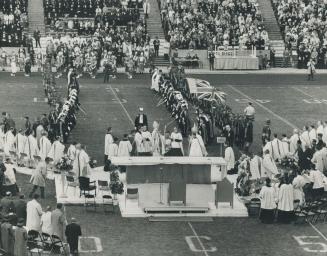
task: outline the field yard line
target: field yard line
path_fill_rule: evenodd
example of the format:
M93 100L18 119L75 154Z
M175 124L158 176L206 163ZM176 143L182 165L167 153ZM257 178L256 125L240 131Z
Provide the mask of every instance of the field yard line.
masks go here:
M250 100L254 103L256 104L279 119L285 123L286 124L293 128L297 128L296 126L284 118L276 114L272 111L258 102L254 100L250 97L239 90L231 85L228 85L229 88L233 89L233 90L241 95L246 98ZM309 223L314 230L325 240L327 241L327 239L325 235L315 226L311 223L309 221ZM312 97L311 95L310 97Z
M188 224L192 231L194 235L197 239L203 251L204 255L209 256L206 250L205 249L205 248L197 233L194 228L190 222L188 222Z
M304 95L305 95L311 98L315 99L316 97L313 96L307 93L301 89L300 89L296 87L293 87L291 88L303 94Z
M110 84L109 87L113 94L116 99L121 106L129 120L134 127L134 122L129 113L119 98L115 91Z
M315 226L310 222L308 222L313 229L326 241L327 241L327 237Z
M273 111L266 107L262 104L258 102L254 99L253 99L239 90L233 86L231 85L227 85L229 88L241 95L245 98L246 98L253 103L257 105L266 111L280 120L286 124L294 129L298 129L298 127L287 120L279 115L273 112Z

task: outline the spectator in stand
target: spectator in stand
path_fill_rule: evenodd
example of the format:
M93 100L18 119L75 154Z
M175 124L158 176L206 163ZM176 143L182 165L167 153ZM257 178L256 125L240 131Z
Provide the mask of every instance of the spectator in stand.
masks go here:
M38 28L34 31L33 36L35 40L35 45L36 49L38 47L42 48L41 47L40 41L41 37L41 33L38 27L36 27Z

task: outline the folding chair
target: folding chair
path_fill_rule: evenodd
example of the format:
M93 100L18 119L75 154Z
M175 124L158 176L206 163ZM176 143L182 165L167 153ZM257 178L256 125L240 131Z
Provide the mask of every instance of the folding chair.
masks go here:
M50 235L46 233L42 232L40 235L41 237L44 251L49 252L49 254L51 254L53 250L53 243L51 235Z
M52 240L52 245L54 249L54 251L58 250L60 254L64 253L64 255L68 256L66 249L67 244L62 241L57 235L53 235L51 236Z
M96 211L96 196L92 194L85 194L84 197L85 200L84 205L86 211L89 206L93 206L95 211Z
M66 190L66 194L69 186L70 187L74 188L74 197L76 194L76 188L80 186L79 185L77 181L76 181L74 176L67 175L66 178L66 185L67 183Z
M35 230L30 230L28 233L27 245L28 251L29 252L31 256L36 254L40 256L42 255L43 249L42 239L40 236L39 232Z

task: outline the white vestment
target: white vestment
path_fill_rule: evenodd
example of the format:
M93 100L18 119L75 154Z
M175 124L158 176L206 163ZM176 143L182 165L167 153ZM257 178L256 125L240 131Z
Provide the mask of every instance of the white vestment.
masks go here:
M105 144L104 155L110 156L109 155L109 145L113 143L114 142L113 137L112 135L108 133L108 134L105 135Z
M271 153L274 160L279 160L281 159L282 151L282 143L278 138L274 138L271 142L271 143L272 152Z
M64 154L65 147L61 142L57 140L52 145L49 153L48 156L48 157L52 158L55 165L63 156Z
M8 151L14 151L15 137L11 130L10 130L6 132L4 140L4 152L6 155L10 155L10 152Z
M19 158L20 156L21 155L19 154L24 153L24 148L26 143L27 137L19 133L16 136L16 143L15 141L16 147L16 153Z
M161 155L164 150L164 145L162 141L162 137L157 129L154 129L152 132L151 136L152 150L154 156L158 156Z
M315 129L313 128L312 128L309 133L309 136L311 144L312 144L312 141L315 140L317 141L317 133Z
M284 211L293 211L294 207L294 196L293 185L291 184L282 184L279 189L278 194L278 209Z
M281 142L281 144L282 144L280 148L281 150L281 158L283 158L289 155L290 153L290 142L287 138L283 138Z
M276 165L273 159L269 154L265 154L263 158L262 165L262 171L261 176L263 177L267 177L271 178L277 174L278 174L278 170Z
M108 154L108 158L110 159L112 157L116 157L118 154L118 145L115 143L110 143L108 149L109 149Z
M323 153L320 149L319 151L316 151L313 156L311 161L315 164L316 169L322 172L324 171L324 164L323 157Z
M225 150L225 160L227 163L227 171L228 171L234 168L235 164L235 157L234 152L232 148L233 147L227 147Z
M38 145L39 147L39 143L41 136L42 138L42 134L44 130L44 128L41 124L37 126L36 131L36 137Z
M41 217L43 213L41 205L34 199L27 203L27 210L26 226L28 230L33 230L40 231L40 227Z
M51 145L52 146L50 141L46 136L42 136L40 139L39 143L40 153L41 154L39 154L42 160L46 160L45 159L48 155L51 149Z
M5 163L6 171L4 173L5 177L10 181L10 184L16 184L16 179L14 170L14 166L11 164L9 164Z
M156 70L152 76L152 80L151 89L156 91L157 93L159 90L159 82L158 84L159 80L158 78L159 76L159 72L157 69L157 72Z
M260 179L261 178L262 168L262 158L256 155L250 160L250 171L252 176L249 178L252 180Z
M196 137L191 136L190 139L190 143L189 156L194 157L202 157L207 155L207 152L202 138L201 135L197 134L196 133Z
M171 148L181 148L181 150L184 156L183 142L183 138L181 133L178 133L172 132L170 137L171 141ZM179 140L181 142L178 142ZM177 139L178 141L176 141Z
M47 211L49 212L45 212L41 217L41 231L44 233L52 235L53 233L52 225L51 220L51 211Z
M299 200L301 206L304 202L305 197L303 190L304 185L310 181L304 177L300 175L297 175L294 179L292 183L294 191L294 200Z
M260 192L259 197L261 201L261 208L264 209L269 209L269 210L277 208L276 207L276 197L274 188L272 187L263 186Z
M300 138L302 143L302 147L304 150L306 145L308 145L306 146L311 147L311 141L309 136L309 132L308 131L304 131L301 135L302 136Z
M144 152L152 152L152 137L150 132L148 131L144 131L146 132L142 132L142 135L141 133L143 140Z
M129 140L123 140L119 142L118 151L118 152L117 156L120 157L126 156L130 156L130 152L132 151L132 146Z
M90 160L88 154L83 150L82 150L77 153L76 163L77 165L77 170L76 174L80 176L84 176L85 177L89 175L90 169L89 162Z
M299 139L300 139L298 134L293 134L290 139L290 152L291 154L295 154L295 153L297 150L297 143Z
M35 155L39 155L39 151L36 138L32 135L29 135L26 140L25 146L24 148L24 152L27 156L26 155L27 159L31 159L33 160Z
M317 135L320 134L324 135L322 134L324 134L324 129L323 125L319 125L317 128L316 133L317 131Z
M144 146L143 143L143 138L141 133L140 132L136 132L134 139L136 146L137 153L141 153L145 152Z
M75 160L76 156L76 149L75 145L70 145L67 151L67 154L68 158L72 160L73 161Z

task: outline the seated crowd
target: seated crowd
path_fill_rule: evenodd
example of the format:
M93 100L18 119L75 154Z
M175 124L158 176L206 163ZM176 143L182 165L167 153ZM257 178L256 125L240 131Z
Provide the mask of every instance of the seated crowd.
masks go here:
M240 46L247 49L254 47L258 49L263 49L269 42L268 34L263 25L263 21L256 1L221 0L216 2L200 1L196 9L188 1L184 0L179 2L167 1L160 1L163 26L167 38L173 48L186 49L207 49L208 47L229 46Z
M274 0L275 13L284 34L286 46L289 49L296 49L298 54L298 64L299 68L306 68L309 60L313 58L317 68L327 68L327 41L326 18L327 10L325 1L310 1L298 0L294 1L278 0Z
M0 1L0 46L19 46L25 42L25 37L23 31L27 24L27 0L14 0L16 1L8 0Z

